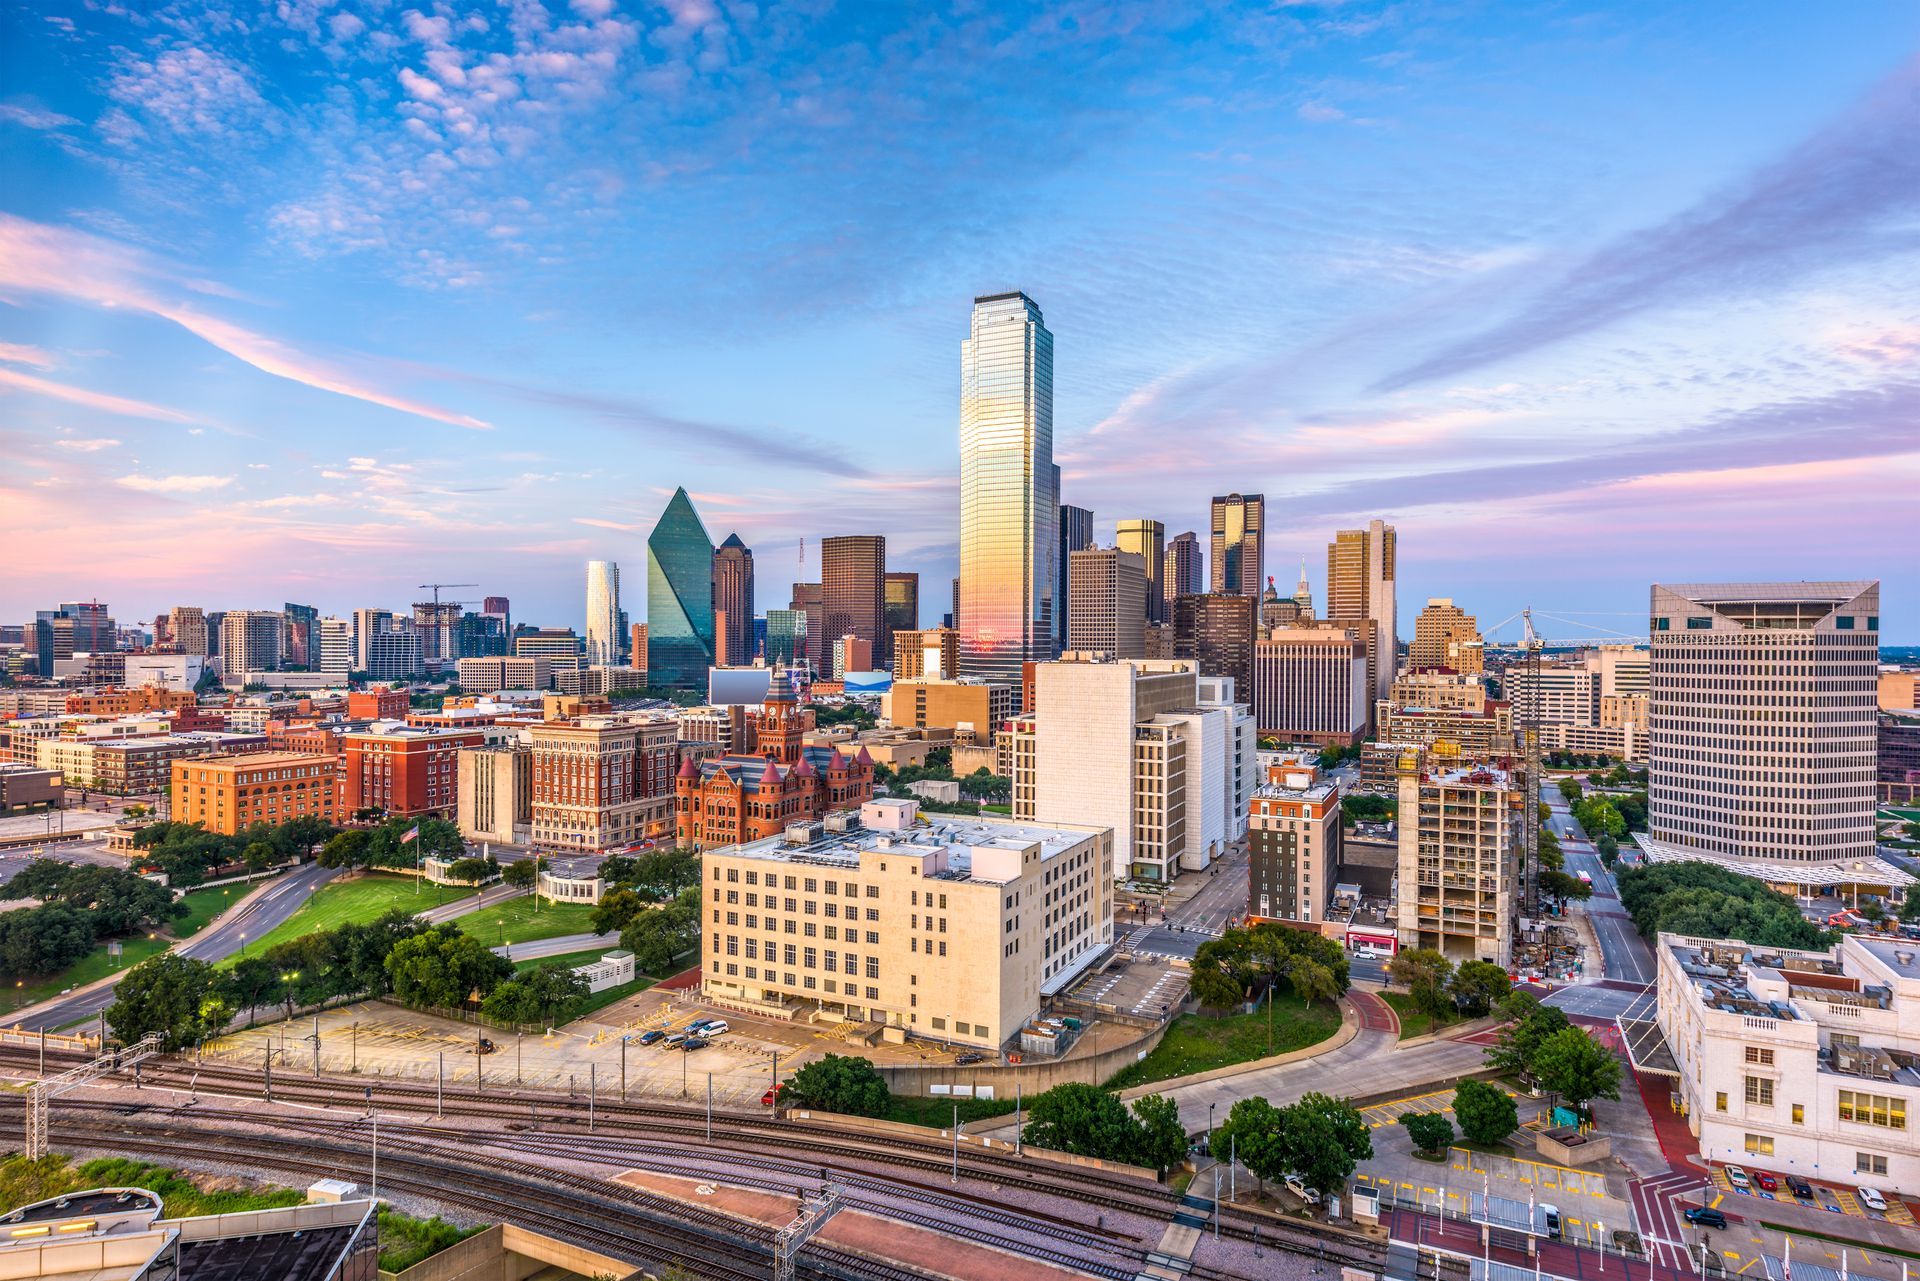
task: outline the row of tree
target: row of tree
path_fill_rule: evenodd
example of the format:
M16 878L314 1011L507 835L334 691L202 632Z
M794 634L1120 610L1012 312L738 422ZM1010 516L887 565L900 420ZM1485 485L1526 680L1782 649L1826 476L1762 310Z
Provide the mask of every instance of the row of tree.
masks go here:
M1193 996L1210 1009L1231 1009L1284 980L1309 1005L1316 1000L1335 1000L1348 989L1350 961L1338 942L1319 934L1268 923L1231 929L1218 938L1201 945L1192 961L1189 984Z
M23 978L53 974L89 955L101 940L163 926L188 912L167 887L123 869L37 858L0 887L0 899L37 899L41 905L0 913L0 974Z
M1499 1143L1518 1128L1518 1108L1513 1097L1498 1086L1476 1079L1467 1079L1456 1088L1451 1110L1462 1134L1471 1141L1482 1144ZM1406 1112L1398 1118L1417 1150L1437 1156L1450 1146L1454 1137L1454 1123L1442 1112Z
M1514 992L1500 1004L1500 1012L1508 1021L1485 1056L1487 1066L1557 1097L1584 1114L1594 1099L1618 1099L1622 1073L1621 1061L1611 1050L1574 1025L1559 1008L1542 1004L1529 992Z
M1143 1096L1129 1106L1121 1101L1117 1092L1089 1084L1069 1083L1055 1086L1033 1099L1021 1134L1025 1143L1033 1146L1154 1169L1163 1173L1184 1159L1189 1141L1174 1101L1159 1094Z
M1621 902L1642 935L1652 944L1662 931L1708 938L1732 938L1760 946L1817 949L1830 945L1829 933L1803 916L1794 900L1760 882L1706 862L1688 861L1627 867L1617 874Z
M1489 1014L1512 992L1512 981L1504 968L1488 961L1470 960L1457 964L1435 949L1408 949L1397 952L1387 967L1388 980L1407 989L1412 1005L1428 1016L1430 1032L1441 1016L1452 1010L1471 1018Z
M132 840L139 851L139 869L166 873L170 885L183 890L201 884L215 868L242 868L255 873L299 857L310 857L315 849L333 837L337 829L323 818L304 814L279 825L255 824L232 836L209 832L196 823L158 822L139 828Z
M395 817L372 827L350 828L334 832L321 847L318 858L321 865L353 871L368 868L412 868L429 856L459 856L465 854L467 844L454 823L435 818L412 819Z
M1211 1137L1211 1153L1218 1159L1237 1159L1263 1184L1293 1175L1307 1187L1332 1194L1342 1189L1359 1161L1373 1156L1370 1129L1351 1101L1312 1091L1290 1105L1276 1106L1258 1095L1237 1101Z

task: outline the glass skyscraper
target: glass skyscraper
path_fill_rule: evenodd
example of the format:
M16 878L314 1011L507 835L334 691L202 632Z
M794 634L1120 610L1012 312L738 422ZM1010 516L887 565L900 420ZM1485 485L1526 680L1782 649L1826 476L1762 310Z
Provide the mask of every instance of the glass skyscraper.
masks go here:
M963 342L960 427L960 573L957 606L961 673L1019 683L1024 661L1049 661L1056 656L1056 579L1058 571L1058 483L1052 455L1053 341L1037 305L1021 291L975 298L969 338Z
M619 566L612 561L594 560L587 563L585 632L587 660L590 665L611 666L618 664L621 646L620 621L621 612Z
M648 539L648 567L647 632L649 684L656 686L703 689L714 658L713 567L715 549L684 488L677 489Z

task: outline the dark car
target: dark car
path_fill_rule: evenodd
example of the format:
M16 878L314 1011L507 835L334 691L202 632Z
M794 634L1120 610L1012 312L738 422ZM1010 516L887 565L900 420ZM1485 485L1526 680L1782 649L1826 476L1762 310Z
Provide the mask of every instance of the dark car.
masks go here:
M1709 1207L1688 1207L1682 1215L1688 1222L1699 1226L1717 1229L1726 1229L1729 1221L1720 1210Z
M638 1039L640 1045L652 1045L662 1039L666 1034L657 1028L641 1034Z
M477 1052L482 1055L494 1053L498 1047L491 1040L483 1037L478 1040L477 1047Z
M1788 1175L1785 1179L1786 1185L1794 1197L1799 1200L1811 1202L1814 1198L1814 1192L1811 1184L1805 1179L1796 1175Z
M711 1042L698 1036L689 1038L683 1042L680 1048L684 1051L691 1052L707 1047Z
M976 1052L967 1052L956 1057L955 1064L964 1066L982 1062L987 1056Z

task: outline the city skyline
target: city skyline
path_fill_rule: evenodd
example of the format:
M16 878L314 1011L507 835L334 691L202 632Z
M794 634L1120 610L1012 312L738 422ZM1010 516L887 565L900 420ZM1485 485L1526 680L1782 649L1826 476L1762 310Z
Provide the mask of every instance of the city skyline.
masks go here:
M1007 284L1033 296L1059 340L1055 448L1065 502L1093 509L1102 546L1123 518L1205 531L1207 497L1239 487L1268 495L1267 563L1312 559L1334 531L1383 518L1406 535L1402 609L1445 595L1489 625L1526 605L1593 612L1634 633L1647 581L1870 578L1884 582L1886 643L1920 642L1915 575L1887 526L1919 478L1913 252L1884 232L1920 189L1911 150L1920 17L1892 5L1796 14L1731 32L1708 15L1616 9L1570 26L1523 14L1500 25L1357 4L1231 22L1140 10L1123 23L1073 8L955 20L870 13L783 24L689 2L658 10L579 0L486 27L410 10L225 20L215 8L9 13L0 153L25 180L0 196L0 539L28 550L0 584L0 621L94 595L129 623L183 604L215 609L405 607L420 580L482 580L528 621L579 626L585 561L638 562L647 532L676 486L755 551L765 601L819 574L790 551L832 534L884 534L893 566L945 584L958 566L957 382L951 357L968 298ZM978 86L977 103L936 98L929 65ZM922 624L946 611L938 590L922 594Z

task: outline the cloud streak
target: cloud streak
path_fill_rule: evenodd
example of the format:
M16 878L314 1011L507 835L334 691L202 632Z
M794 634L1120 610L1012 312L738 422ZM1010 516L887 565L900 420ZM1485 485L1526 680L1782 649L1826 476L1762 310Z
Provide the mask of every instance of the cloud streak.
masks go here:
M186 414L143 401L90 390L56 382L15 370L0 369L0 388L12 387L18 390L118 415L184 424L200 421Z

